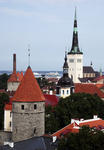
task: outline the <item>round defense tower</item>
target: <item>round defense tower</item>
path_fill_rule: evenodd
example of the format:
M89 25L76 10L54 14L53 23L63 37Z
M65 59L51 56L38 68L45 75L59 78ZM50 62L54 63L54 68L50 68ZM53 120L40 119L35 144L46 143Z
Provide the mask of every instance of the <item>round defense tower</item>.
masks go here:
M13 98L12 109L12 136L13 134L12 138L14 142L20 141L23 140L30 138L34 136L40 136L44 134L45 130L45 99L34 76L30 67L28 67L28 68Z
M45 107L44 109L45 105L44 102L26 102L28 103L24 102L13 102L13 111L12 109L13 117L13 141L18 141L30 138L34 136L40 136L44 134L44 121Z

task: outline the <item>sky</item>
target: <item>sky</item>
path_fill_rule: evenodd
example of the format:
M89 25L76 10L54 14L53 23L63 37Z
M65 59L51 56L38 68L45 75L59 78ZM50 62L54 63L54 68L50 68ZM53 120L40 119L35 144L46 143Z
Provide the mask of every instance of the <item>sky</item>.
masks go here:
M89 66L92 60L94 69L99 71L100 69L104 70L104 10L104 0L0 0L0 70L12 70L12 57L13 53L16 53L17 61L17 70L22 71L27 69L28 63L28 48L30 48L31 55L30 59L30 63L32 70L37 71L46 71L54 70L61 71L64 61L65 47L70 51L72 43L73 26L74 18L75 7L77 7L78 32L79 40L79 46L82 50L84 55L83 60L85 66Z

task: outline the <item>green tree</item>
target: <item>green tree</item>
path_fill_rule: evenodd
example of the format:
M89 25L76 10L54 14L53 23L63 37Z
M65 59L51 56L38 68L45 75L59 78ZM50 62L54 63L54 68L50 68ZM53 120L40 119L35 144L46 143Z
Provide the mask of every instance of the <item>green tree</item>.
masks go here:
M7 87L7 80L9 79L9 75L5 74L1 74L3 75L0 75L0 89L5 89L6 91Z
M99 98L98 96L94 95L93 95L82 93L75 94L75 93L71 95L71 96L64 99L62 97L59 101L59 102L57 106L53 108L49 107L49 111L47 107L46 110L46 117L48 113L48 117L46 119L46 133L52 133L64 127L70 123L72 117L73 118L79 118L89 119L93 117L93 115L97 114L99 117L103 118L104 116L104 101ZM53 121L56 125L54 127L53 125Z
M64 150L62 149L67 150L103 150L104 148L104 133L101 131L97 131L99 130L92 129L86 126L83 126L79 131L79 133L71 133L65 137L64 137L61 139L60 140L58 146L58 150Z
M4 109L5 103L9 102L9 96L7 94L3 93L1 93L0 96L0 129L2 129L4 125Z

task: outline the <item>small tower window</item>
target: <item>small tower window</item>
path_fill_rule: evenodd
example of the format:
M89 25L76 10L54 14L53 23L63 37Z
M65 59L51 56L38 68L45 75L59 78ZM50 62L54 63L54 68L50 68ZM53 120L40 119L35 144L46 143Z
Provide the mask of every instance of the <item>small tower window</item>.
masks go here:
M24 105L21 105L21 109L24 110Z
M11 116L11 111L10 113L10 118Z
M35 103L34 105L34 109L37 109L37 105Z
M36 126L34 129L34 135L36 132Z
M11 122L10 120L9 125L11 128Z
M63 96L64 94L64 89L63 91Z
M67 90L67 96L69 94L69 90Z

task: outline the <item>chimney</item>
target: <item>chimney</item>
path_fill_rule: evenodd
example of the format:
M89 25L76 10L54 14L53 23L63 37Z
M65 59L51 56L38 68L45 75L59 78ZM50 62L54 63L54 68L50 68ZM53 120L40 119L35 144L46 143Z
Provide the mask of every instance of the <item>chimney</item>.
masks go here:
M16 72L16 54L13 54L13 72Z

